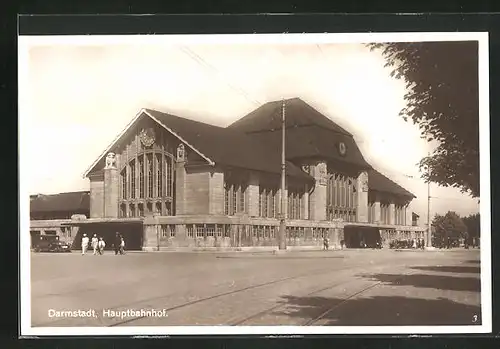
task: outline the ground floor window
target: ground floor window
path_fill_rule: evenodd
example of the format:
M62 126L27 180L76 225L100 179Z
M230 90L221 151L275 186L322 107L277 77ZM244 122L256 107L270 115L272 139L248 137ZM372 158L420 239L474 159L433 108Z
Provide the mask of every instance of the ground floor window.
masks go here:
M161 227L161 234L162 238L172 238L176 236L176 225L174 224L162 224Z

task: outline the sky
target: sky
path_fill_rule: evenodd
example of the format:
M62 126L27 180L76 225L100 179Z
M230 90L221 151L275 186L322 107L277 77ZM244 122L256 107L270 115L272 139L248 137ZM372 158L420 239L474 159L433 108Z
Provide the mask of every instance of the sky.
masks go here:
M115 44L71 43L52 45L34 39L26 49L24 60L19 63L27 81L20 85L21 141L25 140L21 155L29 166L29 192L48 194L68 191L89 190L89 181L81 176L142 108L149 108L220 126L226 126L267 102L284 98L299 97L338 124L352 133L365 159L375 168L417 196L410 208L421 216L421 224L427 221L427 185L421 178L416 164L433 148L420 135L417 127L397 114L404 106L404 82L390 77L390 70L384 67L385 60L378 51L370 51L364 44L348 43L262 43L200 44L189 42L184 45L165 43L143 45L137 42ZM452 210L464 216L479 211L478 202L453 188L444 188L431 184L431 216Z

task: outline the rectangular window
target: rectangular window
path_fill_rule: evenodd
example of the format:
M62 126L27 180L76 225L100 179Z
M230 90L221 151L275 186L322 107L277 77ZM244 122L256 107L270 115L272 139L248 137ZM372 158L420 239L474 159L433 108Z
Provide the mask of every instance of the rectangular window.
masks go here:
M136 177L135 179L136 173L136 165L135 160L132 160L130 163L130 198L132 198L132 199L136 197Z
M191 224L187 225L186 224L187 237L190 238L194 238L194 226Z
M159 154L161 155L156 155L156 164L157 176L156 174L157 182L157 187L156 196L158 197L162 197L164 192L163 185L164 187L163 178L163 167L164 167L162 159L163 159L163 155Z
M161 234L162 238L171 238L175 237L176 233L176 225L174 224L162 224L161 227Z
M229 212L230 204L230 189L227 184L225 184L224 201L224 211L226 215L230 215L230 210Z
M237 211L237 190L234 185L232 186L231 187L231 204L232 214L236 213Z
M144 157L143 155L139 157L139 198L144 198L145 196L145 182L144 163Z
M238 187L239 201L238 213L239 212L245 212L245 194L246 188L242 185Z
M147 162L147 178L146 178L148 186L147 187L147 192L146 197L150 198L155 196L154 195L153 191L154 185L154 181L153 162L153 158L152 154L147 154L146 160Z
M213 224L207 224L206 227L206 236L209 237L215 237L215 225Z
M197 224L196 227L196 237L199 238L203 238L205 235L205 229L204 225L200 224Z
M126 203L125 205L124 203L120 205L120 217L122 218L126 217Z
M121 185L122 193L121 191L122 199L127 199L127 168L125 167L123 171L121 173Z
M275 191L273 190L274 191L269 191L269 206L270 212L269 217L274 218L276 217L276 204L275 195Z
M173 196L173 171L172 158L166 156L165 161L165 170L167 177L167 187L166 194L169 198Z

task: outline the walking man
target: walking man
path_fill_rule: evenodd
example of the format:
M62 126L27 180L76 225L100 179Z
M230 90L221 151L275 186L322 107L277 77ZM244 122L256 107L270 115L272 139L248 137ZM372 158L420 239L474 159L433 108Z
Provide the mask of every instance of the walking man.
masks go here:
M120 235L117 231L116 234L114 242L114 247L115 255L118 255L119 251L120 253L121 246L121 242L122 240Z
M96 234L94 234L91 240L91 244L93 249L93 255L96 255L98 250L98 239Z
M100 237L98 243L98 250L100 255L102 255L105 247L105 242L102 237Z
M89 244L89 237L88 239L87 234L84 233L82 239L81 243L82 251L82 255L85 255L86 252Z

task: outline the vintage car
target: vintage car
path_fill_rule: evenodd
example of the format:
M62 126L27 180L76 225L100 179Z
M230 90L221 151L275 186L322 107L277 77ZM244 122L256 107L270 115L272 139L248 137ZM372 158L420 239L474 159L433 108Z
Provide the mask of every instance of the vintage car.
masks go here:
M65 242L59 240L58 238L54 239L44 239L42 238L34 248L35 253L36 252L71 252L71 245Z

